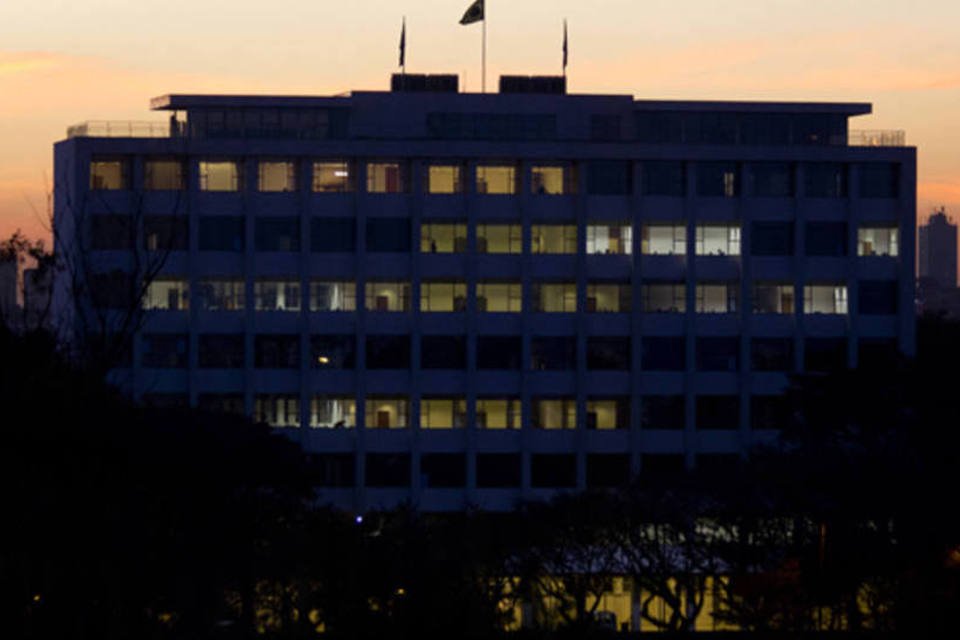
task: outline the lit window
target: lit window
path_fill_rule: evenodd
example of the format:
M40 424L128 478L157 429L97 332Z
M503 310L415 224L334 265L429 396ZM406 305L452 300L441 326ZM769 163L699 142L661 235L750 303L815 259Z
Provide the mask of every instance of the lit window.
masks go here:
M365 306L368 311L383 312L405 312L410 310L410 283L396 282L367 282L365 286Z
M898 256L899 237L898 228L894 227L863 227L858 230L858 256Z
M643 299L643 311L649 313L684 313L686 308L685 293L685 285L677 283L662 283L660 284L646 284L642 285Z
M576 400L568 398L562 399L542 399L533 401L532 420L534 428L547 429L574 429L576 425Z
M577 250L577 227L573 225L533 225L531 231L531 252L537 254L575 254Z
M467 251L467 228L465 224L430 223L421 224L421 245L420 249L422 253L462 253Z
M254 418L256 422L264 423L272 427L283 428L296 428L300 427L299 398L294 395L257 395L255 399L254 412Z
M739 225L697 225L696 230L696 255L739 256L741 252L741 231Z
M286 161L261 161L258 166L258 190L262 192L291 192L296 190L296 166L294 162Z
M147 159L145 165L144 186L146 190L182 190L185 183L184 179L183 162L176 159Z
M424 312L449 312L466 310L466 284L461 282L424 282L421 286L421 297L420 310Z
M466 403L465 399L447 398L423 398L421 402L420 423L422 429L439 429L462 428L466 426Z
M240 164L234 161L200 161L199 165L200 179L200 190L205 191L230 192L240 190Z
M795 297L793 285L773 283L755 283L753 290L753 313L793 314L795 310Z
M430 194L452 194L461 192L461 168L457 165L430 165L427 169L427 192Z
M492 429L519 429L521 425L521 403L519 399L513 398L488 398L486 399L478 399L476 403L476 423L479 428Z
M260 311L299 311L301 307L301 298L300 283L296 281L272 281L262 280L254 283L255 310Z
M516 194L516 171L514 166L510 165L483 165L476 168L476 191L480 194Z
M367 191L370 193L401 193L405 191L405 181L400 163L367 163Z
M701 284L696 286L696 313L734 313L738 310L739 292L739 285L735 283L721 283L717 284Z
M576 285L572 283L541 283L533 286L535 309L539 312L576 312L577 308L576 297Z
M318 193L341 193L348 192L353 190L352 176L349 163L345 161L322 161L313 163L313 170L312 191Z
M357 311L357 286L352 282L310 282L310 311Z
M613 313L629 312L631 307L631 294L630 285L613 283L595 283L587 285L586 312Z
M628 222L618 224L588 225L586 230L587 234L587 241L586 250L587 254L620 255L630 255L632 251L632 228Z
M354 398L341 397L333 398L325 396L318 396L311 399L310 428L354 428L356 424L356 404Z
M166 279L157 279L149 284L143 302L143 308L151 310L187 310L189 306L188 282L184 280Z
M565 191L565 183L564 168L556 166L535 166L531 168L531 190L533 194L544 195L562 195Z
M647 255L686 255L686 226L682 224L644 224L642 234L642 254Z
M477 284L477 310L481 312L512 312L517 313L522 311L522 285L518 283L484 282Z
M828 284L826 285L807 285L804 289L804 314L846 314L848 310L847 297L847 286Z
M95 190L118 190L127 188L127 164L125 160L119 159L99 159L90 162L90 189Z
M240 311L244 309L245 295L245 283L241 280L203 280L198 283L198 296L200 307L205 310L216 311Z
M587 401L586 414L587 428L597 430L612 430L629 428L629 401L625 399L595 399Z
M522 229L520 225L501 225L479 224L477 228L477 252L484 253L517 254L522 253Z
M409 403L406 398L386 397L374 397L366 398L365 405L365 427L370 428L389 429L406 428L408 424L408 411Z
M354 282L310 282L310 311L356 311L355 286Z

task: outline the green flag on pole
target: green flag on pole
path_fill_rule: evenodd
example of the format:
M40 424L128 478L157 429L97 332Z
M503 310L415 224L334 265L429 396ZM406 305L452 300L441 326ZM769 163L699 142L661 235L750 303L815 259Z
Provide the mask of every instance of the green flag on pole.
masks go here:
M466 11L460 21L460 25L467 25L484 20L484 0L475 0Z

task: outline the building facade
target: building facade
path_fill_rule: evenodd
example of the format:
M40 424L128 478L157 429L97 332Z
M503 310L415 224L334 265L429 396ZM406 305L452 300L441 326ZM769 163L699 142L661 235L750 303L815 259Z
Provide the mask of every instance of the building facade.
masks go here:
M847 120L871 111L867 104L648 101L625 96L567 95L557 83L513 78L496 94L467 94L429 80L399 83L392 92L357 92L339 97L164 96L151 107L172 113L169 126L93 122L75 127L55 146L57 250L84 256L97 305L121 307L133 298L147 310L121 374L144 401L240 412L284 430L311 454L321 498L357 511L409 501L425 510L502 509L561 490L605 487L697 466L727 464L759 442L770 441L788 417L782 395L789 374L884 362L914 351L915 152L894 135L882 146L857 146ZM116 274L140 270L150 276L143 296L116 300ZM75 304L64 281L57 286L58 306Z
M950 290L957 288L957 227L947 215L945 211L941 210L929 217L928 223L919 227L919 275L921 279L928 279L940 289Z

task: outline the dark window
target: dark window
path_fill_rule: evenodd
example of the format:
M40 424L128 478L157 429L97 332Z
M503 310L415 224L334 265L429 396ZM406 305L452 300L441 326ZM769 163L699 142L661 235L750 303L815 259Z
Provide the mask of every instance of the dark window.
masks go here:
M751 342L751 368L756 371L792 371L794 367L794 342L792 338L753 338Z
M805 249L807 256L826 256L839 257L846 256L848 243L847 230L847 224L842 222L824 222L807 222L806 227Z
M630 468L630 459L628 455L622 454L586 454L586 483L588 488L609 488L627 486L630 482L631 477Z
M847 116L843 114L797 114L793 117L794 140L796 144L807 145L817 145L821 146L835 144L842 144L846 143L847 125Z
M260 368L298 368L300 364L300 352L299 335L256 335L255 340L255 367Z
M310 483L314 486L329 488L349 488L355 486L356 476L356 468L355 457L353 453L326 453L324 454L312 454L307 456L307 465Z
M864 280L859 283L858 292L858 309L860 314L867 315L895 315L898 311L898 281Z
M577 463L575 455L561 454L532 454L531 459L531 483L534 488L572 488L576 486L576 479Z
M805 370L809 371L822 372L838 371L847 367L847 338L807 338L804 345Z
M93 215L90 219L90 249L95 250L129 250L133 248L133 229L132 218L127 215Z
M214 413L223 413L241 416L245 414L245 403L243 394L199 394L198 399L198 410Z
M681 395L652 395L641 397L641 427L647 429L682 430L685 426L686 411L685 406L685 397Z
M189 248L188 237L188 222L185 216L145 216L143 221L144 229L144 248L151 251L184 251Z
M435 488L454 488L466 486L466 459L464 454L431 453L433 454L421 454L421 485L424 489Z
M233 334L208 334L199 336L198 351L199 367L204 368L242 368L244 364L244 336Z
M733 197L738 196L740 191L739 180L739 171L736 163L728 162L705 162L697 164L696 170L697 188L697 195L707 197Z
M859 165L859 195L863 198L895 198L899 196L899 165L892 163L866 163Z
M619 115L608 115L592 115L590 119L591 131L591 139L595 141L606 141L619 140L621 137L621 119Z
M808 163L803 167L804 179L804 196L809 197L832 198L842 198L847 196L847 171L845 165L836 163Z
M465 369L467 365L466 348L466 338L462 336L451 336L441 335L439 336L423 336L421 340L421 368L426 369Z
M204 251L228 251L239 252L244 250L245 246L244 237L245 237L244 218L240 216L200 216L199 221L199 250Z
M255 221L255 246L257 251L284 252L295 252L300 250L300 229L299 218L291 217L265 218L259 216Z
M788 114L743 114L740 120L740 143L746 145L782 146L790 144L791 134L791 120Z
M768 430L773 429L779 430L789 426L792 419L792 409L790 398L784 395L757 395L751 397L751 428L756 429Z
M493 369L516 370L521 368L522 339L518 336L480 336L477 340L477 369Z
M387 335L385 336L367 336L366 341L366 368L371 369L410 369L410 337L405 335Z
M718 144L731 145L737 143L737 114L727 113L684 113L683 118L684 142L688 144Z
M365 484L370 487L382 487L405 488L410 485L410 456L406 454L376 453L366 454Z
M313 335L311 339L311 357L312 367L318 369L353 369L355 365L355 339L353 335Z
M351 218L312 218L311 223L311 252L353 252L356 247L356 221Z
M546 337L544 338L533 338L531 344L531 370L570 370L576 368L576 337Z
M641 342L642 348L642 369L649 371L683 371L686 366L686 345L684 337L644 337Z
M367 220L366 233L366 250L370 252L409 252L411 248L411 229L409 220L400 218L371 218Z
M148 368L185 368L188 363L188 337L183 334L144 334L143 339L143 350L141 360L142 366Z
M735 372L739 370L740 356L740 341L738 337L697 337L696 342L696 366L699 371L726 371Z
M791 256L794 252L794 226L792 222L766 222L752 222L751 252L753 256Z
M876 370L890 370L896 366L900 357L897 340L893 338L866 338L860 340L858 354L858 366L863 369Z
M143 395L142 402L143 406L157 409L170 410L187 409L189 406L189 398L186 394L170 393L152 393Z
M478 488L510 488L519 487L521 483L522 460L520 454L478 454L476 458L476 480Z
M593 161L587 164L587 193L595 195L625 195L631 193L631 164L626 161Z
M760 197L789 197L793 195L793 173L792 166L788 163L754 163L748 168L752 183L753 195Z
M727 478L738 470L742 463L741 457L737 454L701 454L696 455L696 469L700 474L722 480Z
M655 486L675 481L685 474L686 469L685 460L683 454L644 454L641 458L641 483L646 485Z
M682 123L681 114L666 112L642 112L635 112L635 119L636 137L638 142L650 144L678 144L682 142Z
M685 195L685 173L683 163L678 161L647 161L642 164L642 175L643 195L652 196L670 196L679 197Z
M632 356L630 337L589 337L587 341L587 370L618 370L625 371L630 369Z
M136 299L138 286L134 283L132 274L117 270L105 273L96 273L90 276L89 288L92 303L96 308L105 309L118 309L129 310L139 305L140 301Z
M738 429L740 421L740 396L716 395L696 396L696 429Z

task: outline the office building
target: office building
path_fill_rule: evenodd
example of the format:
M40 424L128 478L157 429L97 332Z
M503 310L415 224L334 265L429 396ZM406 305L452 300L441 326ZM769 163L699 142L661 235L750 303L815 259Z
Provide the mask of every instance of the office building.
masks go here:
M311 454L321 498L357 511L409 500L424 510L502 509L561 490L606 487L693 467L728 464L757 443L771 441L789 417L781 394L791 373L884 363L914 351L916 153L898 133L866 136L848 130L848 120L871 112L870 104L655 101L620 95L570 95L559 78L503 78L499 94L461 94L452 76L395 77L393 91L360 91L333 97L170 95L152 100L151 108L170 114L170 125L96 122L75 126L56 147L56 220L60 250L87 256L96 305L123 307L122 273L157 262L142 302L147 315L119 374L144 401L240 412L285 431ZM57 287L58 305L70 307L73 299L62 280Z

